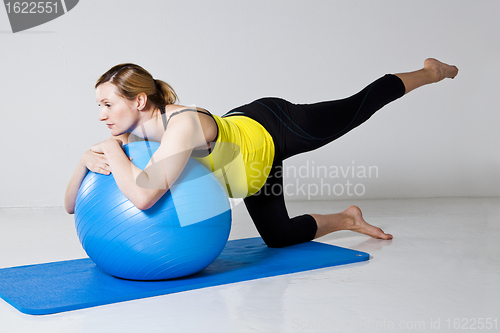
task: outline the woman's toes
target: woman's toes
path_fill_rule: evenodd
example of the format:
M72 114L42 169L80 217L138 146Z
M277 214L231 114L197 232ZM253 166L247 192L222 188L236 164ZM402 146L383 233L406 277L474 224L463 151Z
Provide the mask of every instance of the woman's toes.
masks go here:
M389 240L393 239L393 236L391 234L387 234L383 232L384 231L380 229L380 233L378 238L384 239L385 240Z

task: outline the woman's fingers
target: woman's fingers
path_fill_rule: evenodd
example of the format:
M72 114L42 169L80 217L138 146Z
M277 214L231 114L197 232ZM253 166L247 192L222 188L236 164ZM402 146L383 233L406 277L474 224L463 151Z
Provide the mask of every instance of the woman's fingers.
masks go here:
M111 173L111 170L108 163L107 164L107 159L104 157L100 157L99 159L99 163L98 165L101 172L98 173L100 173L108 175Z
M111 170L106 157L105 154L94 151L91 147L91 150L84 153L83 157L82 157L88 170L93 172L107 175L111 174ZM128 157L130 161L134 160L130 157ZM120 140L116 140L119 143L123 142Z
M92 168L90 169L88 169L92 171L93 172L108 175L112 172L111 171L109 167L109 165L95 165L97 166L92 166Z
M112 172L111 171L105 155L91 151L86 151L88 152L84 153L83 159L88 170L97 173L108 175Z
M99 172L99 173L107 175L108 175L112 172L107 168L101 168L101 172Z
M103 174L108 175L112 172L111 171L108 165L96 164L97 165L92 165L88 166L88 169L93 172Z

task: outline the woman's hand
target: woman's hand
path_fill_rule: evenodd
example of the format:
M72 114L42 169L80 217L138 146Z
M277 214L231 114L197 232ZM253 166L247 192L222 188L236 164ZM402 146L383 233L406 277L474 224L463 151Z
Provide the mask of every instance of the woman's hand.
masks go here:
M95 152L91 150L84 153L82 157L81 161L85 166L89 170L93 172L103 174L108 176L111 172L108 162L104 154Z
M104 150L108 147L117 145L121 148L123 144L122 140L114 138L111 138L104 141L94 145L90 149L90 151L86 152L82 157L82 162L87 168L89 170L93 172L108 175L111 173L111 169L105 154L104 155ZM130 162L133 159L129 157Z

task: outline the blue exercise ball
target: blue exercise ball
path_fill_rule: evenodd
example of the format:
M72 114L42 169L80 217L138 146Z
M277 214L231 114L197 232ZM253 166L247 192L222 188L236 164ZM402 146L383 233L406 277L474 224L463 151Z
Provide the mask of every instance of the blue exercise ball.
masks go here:
M207 267L220 255L228 239L231 225L231 210L228 197L221 183L207 168L195 160L190 158L182 173L175 183L154 206L146 210L139 210L121 193L112 175L105 175L89 172L84 179L79 190L75 205L75 225L80 242L88 255L99 268L116 277L135 280L158 280L175 278L193 274ZM144 169L153 154L159 146L157 142L140 141L124 145L124 150L138 168Z

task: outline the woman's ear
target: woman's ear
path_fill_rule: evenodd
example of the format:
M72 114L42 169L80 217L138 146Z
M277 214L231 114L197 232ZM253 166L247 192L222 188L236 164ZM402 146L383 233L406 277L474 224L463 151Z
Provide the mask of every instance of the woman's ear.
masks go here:
M137 108L139 111L143 111L146 107L147 103L147 99L148 99L146 94L144 93L139 93L136 98Z

